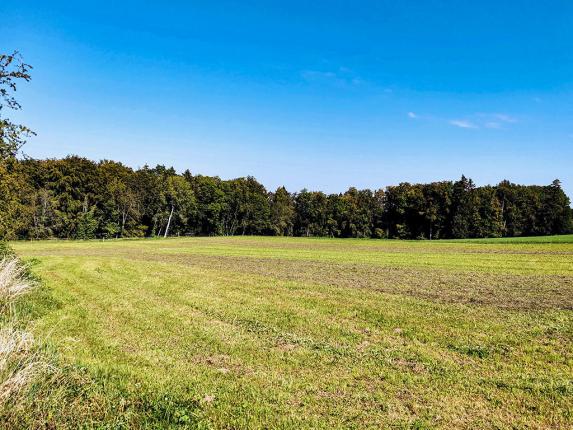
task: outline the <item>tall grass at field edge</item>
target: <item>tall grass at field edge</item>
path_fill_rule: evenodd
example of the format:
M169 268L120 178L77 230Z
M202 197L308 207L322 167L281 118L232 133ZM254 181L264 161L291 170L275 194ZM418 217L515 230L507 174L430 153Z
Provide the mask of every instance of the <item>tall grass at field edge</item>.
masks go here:
M23 295L27 294L34 288L35 284L26 274L26 269L5 245L1 245L0 252L0 408L18 396L34 379L40 373L43 366L34 349L34 341L31 333L18 327L22 326L14 309L15 301Z

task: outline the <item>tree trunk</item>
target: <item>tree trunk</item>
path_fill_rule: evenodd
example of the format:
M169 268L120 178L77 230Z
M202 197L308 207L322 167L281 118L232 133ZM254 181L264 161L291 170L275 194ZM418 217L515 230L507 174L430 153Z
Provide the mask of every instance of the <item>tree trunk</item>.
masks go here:
M172 204L170 215L168 219L168 221L165 232L164 237L165 239L168 235L168 234L172 217L174 211L174 207Z
M122 214L122 222L121 226L120 237L123 237L127 215L126 211L123 211Z

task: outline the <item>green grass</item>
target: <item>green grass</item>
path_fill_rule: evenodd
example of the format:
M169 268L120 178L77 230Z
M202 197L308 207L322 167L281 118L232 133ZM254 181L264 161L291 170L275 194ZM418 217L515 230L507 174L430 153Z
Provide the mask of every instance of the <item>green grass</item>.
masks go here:
M167 427L239 428L571 428L573 422L573 236L562 236L555 239L527 239L429 242L246 237L90 242L21 242L12 244L22 259L33 262L33 270L46 285L24 309L34 321L34 331L54 354L67 382L52 390L40 387L33 403L43 418L58 427L159 428Z
M515 237L499 238L477 239L461 239L456 241L460 242L479 243L496 243L513 244L511 243L519 244L523 244L527 243L531 244L548 243L573 243L573 234L566 235L545 236L525 237Z

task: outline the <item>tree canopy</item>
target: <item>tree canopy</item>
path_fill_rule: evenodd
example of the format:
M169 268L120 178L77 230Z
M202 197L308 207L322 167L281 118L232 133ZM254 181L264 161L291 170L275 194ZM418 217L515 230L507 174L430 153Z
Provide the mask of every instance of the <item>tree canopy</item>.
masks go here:
M32 67L23 62L19 53L16 51L11 54L0 54L0 161L15 156L18 151L25 143L28 136L33 133L29 128L23 125L14 123L5 116L5 109L17 110L21 109L20 103L16 100L15 95L17 88L17 84L19 80L28 82L31 78L30 71Z
M182 235L262 235L424 239L493 237L562 234L572 230L572 213L569 200L557 180L546 186L523 186L504 181L495 186L477 187L470 178L424 184L403 183L376 190L349 188L345 193L331 194L306 190L290 194L284 186L271 193L253 177L223 180L218 177L195 175L188 171L181 174L166 166L147 167L135 170L118 162L106 160L95 162L75 155L61 159L37 160L33 159L11 160L9 169L0 173L0 236L8 238L105 238Z

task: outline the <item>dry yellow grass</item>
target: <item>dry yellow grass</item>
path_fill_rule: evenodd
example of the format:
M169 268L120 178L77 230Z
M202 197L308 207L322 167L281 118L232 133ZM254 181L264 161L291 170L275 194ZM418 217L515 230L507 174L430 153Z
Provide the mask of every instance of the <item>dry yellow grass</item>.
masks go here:
M18 316L14 312L13 306L16 299L32 290L34 284L25 273L25 269L15 257L8 256L0 259L0 408L20 394L21 390L28 386L38 374L42 366L33 349L34 342L32 334L25 330L18 328L19 323Z

